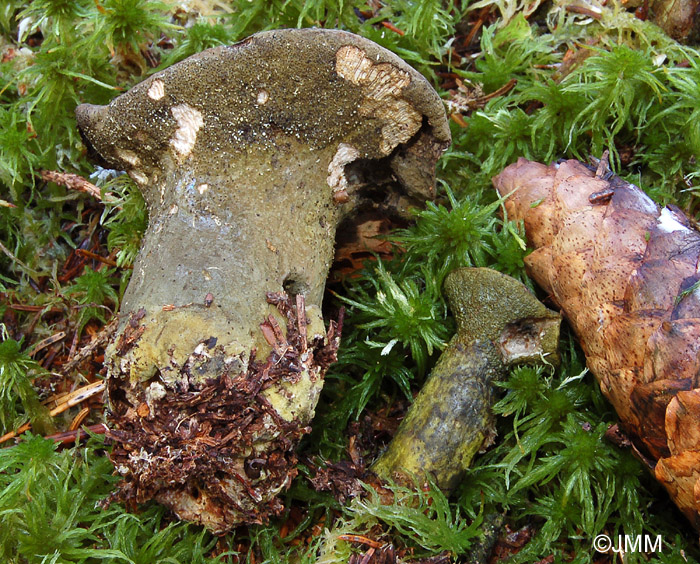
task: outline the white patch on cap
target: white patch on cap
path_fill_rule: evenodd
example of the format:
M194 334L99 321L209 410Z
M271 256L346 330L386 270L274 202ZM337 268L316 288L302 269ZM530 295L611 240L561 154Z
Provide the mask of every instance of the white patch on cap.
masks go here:
M140 160L138 156L132 151L125 149L120 148L116 148L115 151L117 157L131 165L132 167L136 167L140 164Z
M201 196L202 195L203 195L206 190L208 189L208 184L199 184L201 185L197 186L197 189Z
M149 88L147 93L150 98L157 101L164 97L165 93L164 88L164 84L160 79L154 80Z
M388 62L373 62L363 50L351 45L340 47L336 54L336 73L344 79L361 88L365 97L359 108L360 116L378 119L384 124L381 129L380 152L387 156L398 144L407 142L421 127L422 117L403 96L403 91L412 81L409 73Z
M690 232L690 229L678 221L672 211L667 208L663 208L657 220L657 225L660 230L667 233L681 231Z
M170 143L178 154L182 157L188 156L191 152L196 142L197 134L203 123L203 118L201 112L185 103L171 108L171 112L177 123L178 128L170 141Z
M258 92L256 101L257 105L262 105L266 104L269 99L269 94L266 90L262 89Z
M136 182L143 185L148 184L148 177L143 173L138 170L133 169L135 170L130 170L128 173L131 178Z
M345 174L345 166L357 159L360 155L358 150L349 144L340 143L334 156L328 166L328 171L327 184L332 188L333 192L340 192L346 190L348 183Z
M656 216L659 212L659 208L655 202L645 193L640 188L630 183L628 186L630 188L629 195L634 197L635 201L630 203L631 209L637 209L647 214Z

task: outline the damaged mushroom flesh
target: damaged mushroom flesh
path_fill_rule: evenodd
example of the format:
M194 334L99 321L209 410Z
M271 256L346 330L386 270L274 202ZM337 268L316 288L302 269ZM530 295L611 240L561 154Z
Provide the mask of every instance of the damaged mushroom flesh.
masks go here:
M288 486L295 473L294 447L312 419L327 366L333 361L339 338L335 324L326 329L320 312L325 280L333 258L335 233L361 209L401 215L433 194L435 161L451 142L441 100L426 80L399 58L370 41L345 32L326 30L282 30L257 34L236 45L207 50L150 77L106 106L81 105L77 110L78 125L90 155L98 164L127 171L142 191L149 210L149 224L120 312L120 326L106 353L112 459L123 480L113 498L132 504L154 498L185 518L222 533L239 524L261 522L282 509L276 495Z

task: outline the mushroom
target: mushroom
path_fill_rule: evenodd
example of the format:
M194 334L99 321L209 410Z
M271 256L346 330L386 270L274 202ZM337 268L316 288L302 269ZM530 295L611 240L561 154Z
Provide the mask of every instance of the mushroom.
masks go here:
M554 364L559 362L558 345L561 316L545 307L522 283L511 277L489 268L461 268L450 273L445 280L444 289L448 302L457 322L457 330L408 412L387 449L372 466L372 470L381 478L407 482L414 477L422 480L430 476L441 489L450 492L458 485L476 453L490 445L496 435L492 411L492 384L511 366L544 362Z
M113 460L124 481L113 498L133 503L155 498L180 516L222 534L237 524L262 522L282 509L276 497L295 476L294 447L312 419L326 368L333 361L339 335L333 322L326 333L321 312L325 280L333 258L335 233L362 208L401 215L433 194L435 162L451 142L442 101L425 78L392 53L361 37L337 30L306 29L263 32L234 45L206 50L154 75L105 106L81 105L76 111L79 128L90 156L99 164L126 171L142 191L149 210L149 225L120 309L120 325L105 355Z

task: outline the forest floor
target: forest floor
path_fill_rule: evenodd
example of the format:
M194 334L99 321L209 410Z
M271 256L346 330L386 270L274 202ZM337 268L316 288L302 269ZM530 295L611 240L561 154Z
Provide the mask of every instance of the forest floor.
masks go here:
M453 333L455 325L440 289L447 273L460 266L490 266L534 286L524 271L524 228L503 217L490 179L521 156L542 162L610 154L611 168L662 204L673 203L696 219L700 192L700 59L696 48L673 41L638 8L606 2L415 1L334 3L328 0L204 0L153 2L130 0L6 0L0 12L0 436L0 559L4 562L363 562L681 563L700 559L697 535L634 453L607 439L618 419L588 371L575 338L565 327L561 338L562 364L556 368L518 367L499 386L497 440L476 458L463 483L449 499L429 483L414 490L395 486L389 498L373 488L350 488L392 436L411 401ZM73 114L79 103L103 104L154 73L208 47L231 44L263 29L313 26L344 29L366 37L401 56L431 82L445 102L454 143L438 163L438 198L408 222L372 221L338 248L324 306L327 320L347 308L338 362L330 368L311 432L300 444L298 477L282 498L286 512L268 523L238 529L220 538L180 520L152 502L129 511L120 504L100 505L118 482L105 440L104 355L148 220L143 200L129 176L90 165ZM649 550L595 551L597 536L662 539Z

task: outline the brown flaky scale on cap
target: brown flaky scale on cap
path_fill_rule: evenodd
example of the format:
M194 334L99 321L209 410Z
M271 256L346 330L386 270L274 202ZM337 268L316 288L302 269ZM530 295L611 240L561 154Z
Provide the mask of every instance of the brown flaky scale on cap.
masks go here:
M222 532L237 524L259 522L280 509L274 495L288 485L294 473L293 447L311 420L328 364L333 360L339 336L333 325L326 333L320 311L326 277L333 258L335 232L341 222L349 223L358 209L398 214L432 196L436 161L449 144L450 136L442 102L427 81L398 57L370 41L343 31L308 29L263 32L230 47L209 49L148 78L104 107L82 105L76 110L80 131L91 156L102 165L127 171L142 191L149 210L149 226L121 307L121 326L106 356L115 466L125 479L117 498L135 502L155 497L183 517Z
M648 461L657 478L696 528L700 529L700 290L700 234L678 209L660 207L635 186L601 169L598 173L578 161L570 160L548 166L520 159L492 180L501 196L508 197L505 204L509 219L523 220L529 242L536 249L525 259L528 272L558 303L580 339L589 367L621 419L621 424L642 458Z

